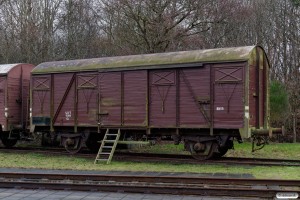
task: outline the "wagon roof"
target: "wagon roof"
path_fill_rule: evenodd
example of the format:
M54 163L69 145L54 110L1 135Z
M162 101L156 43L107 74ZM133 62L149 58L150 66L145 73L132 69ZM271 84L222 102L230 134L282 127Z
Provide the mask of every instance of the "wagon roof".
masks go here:
M114 71L128 69L132 69L148 68L148 69L160 67L163 65L170 65L194 63L240 61L246 60L250 59L251 53L257 46L246 46L244 47L238 47L224 48L212 49L200 50L158 53L153 54L131 55L127 56L107 57L77 60L59 61L41 63L33 69L32 73L38 73L36 74L47 73L67 72L78 71L91 71L95 70L104 71Z
M22 63L18 63L14 64L6 64L0 65L0 74L2 75L6 74L12 69L17 66L21 64Z

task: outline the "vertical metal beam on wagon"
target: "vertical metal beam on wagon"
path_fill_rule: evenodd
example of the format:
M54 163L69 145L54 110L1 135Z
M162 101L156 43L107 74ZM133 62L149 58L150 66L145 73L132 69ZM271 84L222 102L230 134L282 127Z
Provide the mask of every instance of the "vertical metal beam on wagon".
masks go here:
M53 118L54 110L54 79L53 74L51 74L50 79L50 132L54 132L54 122Z
M19 90L20 94L19 92L19 97L21 101L20 103L21 105L21 123L20 123L22 128L26 127L25 126L24 121L24 110L23 108L25 107L23 99L24 92L23 91L23 67L21 66L20 82Z
M150 127L150 103L151 99L149 98L151 98L150 91L151 87L150 89L150 81L149 70L147 70L147 87L146 102L146 120L147 134L150 134L151 133L150 129L149 125Z
M210 65L208 65L210 72L210 123L211 121L210 126L210 135L213 136L214 120L214 101L215 85L214 87L215 82L213 81L214 79L214 71L212 70L212 66Z
M176 123L177 131L178 133L178 129L180 125L180 70L177 70L175 71L176 75Z
M121 126L124 126L124 86L125 88L124 83L124 73L122 70L121 75Z
M255 74L256 78L256 90L255 88L256 92L255 90L256 97L255 95L256 99L256 122L255 127L259 129L260 127L260 95L259 91L260 85L259 87L260 83L260 77L259 62L260 64L259 52L258 48L255 48L256 60L256 65L254 66L255 68L256 76Z
M74 133L77 133L78 119L78 93L77 88L78 90L77 86L78 82L76 77L77 73L74 73L75 79L74 91L75 95L74 93L75 98L74 105Z

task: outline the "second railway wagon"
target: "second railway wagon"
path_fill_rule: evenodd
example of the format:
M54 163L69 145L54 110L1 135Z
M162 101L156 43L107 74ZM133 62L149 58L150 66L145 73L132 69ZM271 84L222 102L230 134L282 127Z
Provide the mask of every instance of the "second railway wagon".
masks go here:
M268 77L270 65L264 50L259 46L240 47L187 51L89 59L49 62L40 64L32 71L31 84L31 130L42 133L50 138L60 137L67 150L72 151L78 150L84 140L89 148L94 149L99 147L98 141L103 137L106 129L120 129L122 134L121 138L139 140L146 138L172 138L176 144L183 140L186 149L190 151L194 157L201 159L224 155L228 149L233 148L233 138L240 140L251 137L255 133L269 133L269 100Z
M10 147L16 144L17 142L23 135L27 137L26 133L24 131L29 125L29 91L30 73L34 66L35 65L22 63L18 63L16 64L6 64L0 65L0 137L2 142L6 147Z

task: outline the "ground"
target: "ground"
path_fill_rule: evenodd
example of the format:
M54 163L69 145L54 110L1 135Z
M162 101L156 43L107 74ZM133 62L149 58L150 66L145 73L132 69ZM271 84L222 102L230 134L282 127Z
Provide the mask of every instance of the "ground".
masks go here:
M214 173L241 174L251 174L257 178L289 179L300 179L299 167L292 167L248 166L239 166L203 164L181 164L159 163L141 163L121 161L113 161L110 165L102 164L94 164L94 159L88 158L81 158L74 156L52 156L33 153L20 154L0 152L0 167L7 168L28 168L51 169L63 169L86 170L127 171L141 171L178 172L205 173ZM259 151L251 153L251 143L247 143L243 144L235 144L235 150L230 150L226 156L245 157L296 159L300 160L300 144L271 144ZM181 150L184 148L182 145L177 146L170 144L164 144L148 147L141 147L137 149L137 151L167 153L188 153Z

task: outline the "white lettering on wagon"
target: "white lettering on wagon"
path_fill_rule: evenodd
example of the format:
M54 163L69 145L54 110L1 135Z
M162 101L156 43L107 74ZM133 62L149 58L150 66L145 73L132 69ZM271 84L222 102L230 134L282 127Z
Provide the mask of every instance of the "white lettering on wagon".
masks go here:
M66 120L70 120L70 119L72 116L71 111L66 111L65 114Z
M216 110L219 111L223 111L224 109L224 107L216 107Z
M249 112L245 112L245 118L249 119Z

